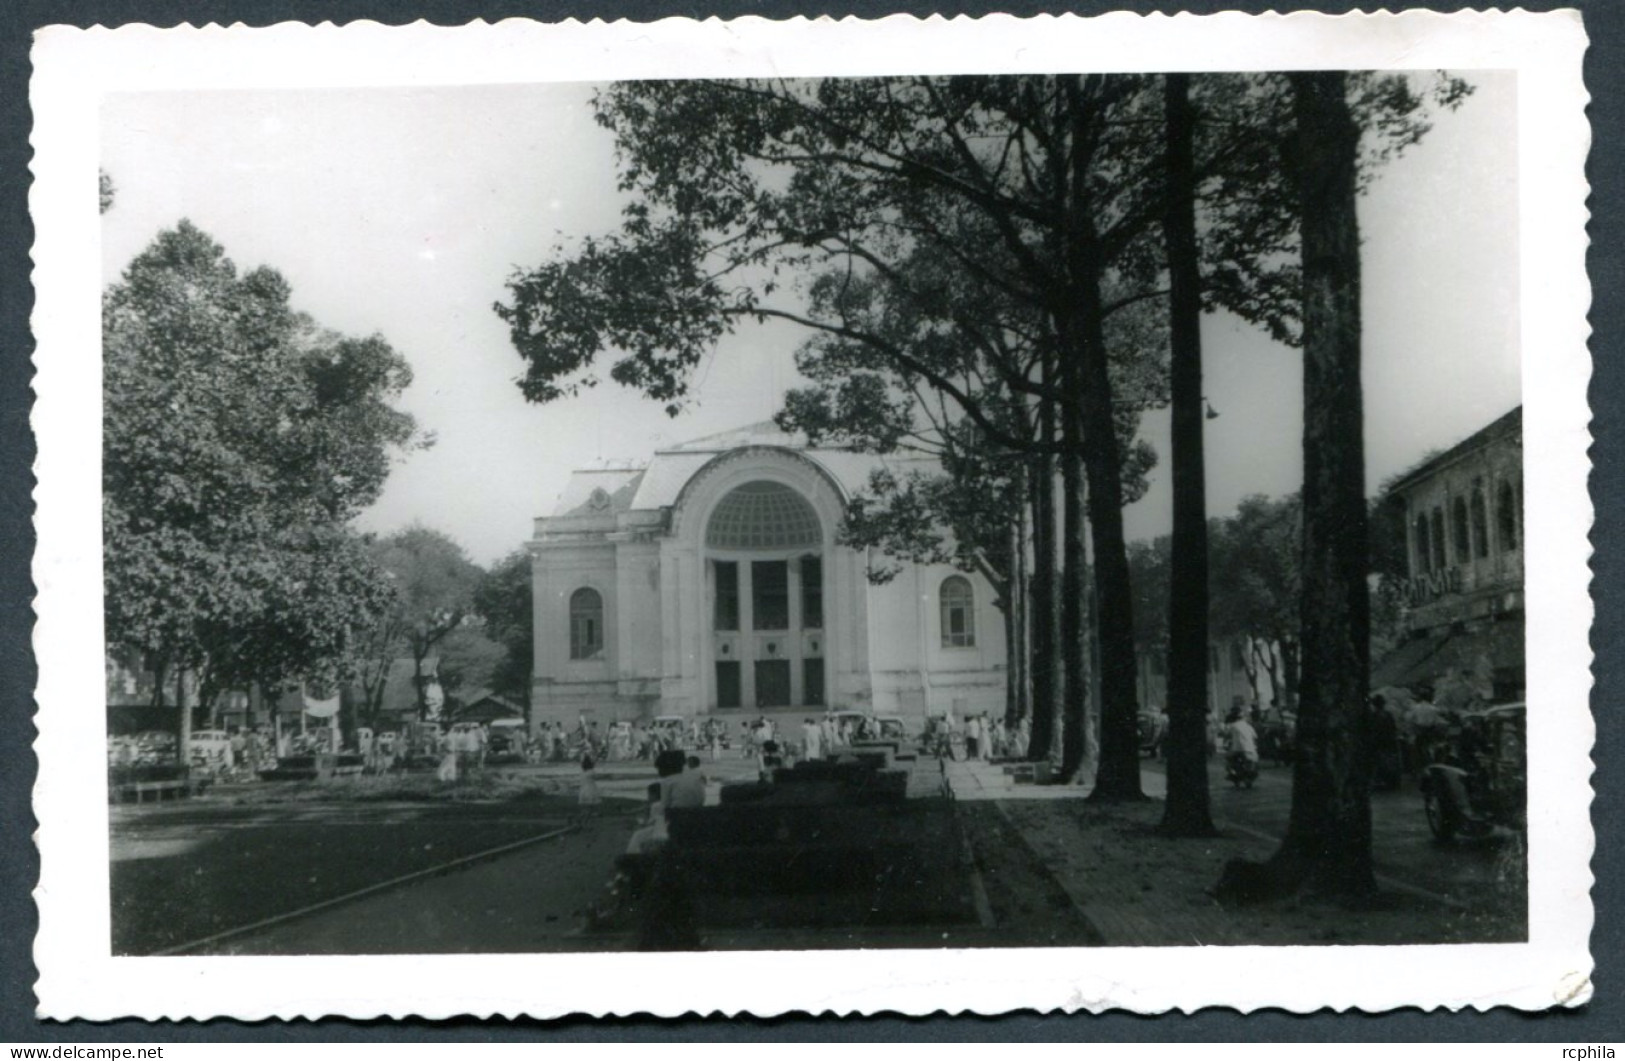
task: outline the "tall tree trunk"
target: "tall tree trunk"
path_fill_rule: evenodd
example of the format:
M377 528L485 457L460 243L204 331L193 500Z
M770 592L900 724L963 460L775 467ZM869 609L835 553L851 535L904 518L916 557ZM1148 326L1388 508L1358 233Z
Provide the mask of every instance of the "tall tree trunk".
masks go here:
M1299 703L1301 667L1301 647L1297 638L1288 636L1279 639L1281 661L1283 696L1283 705L1296 711Z
M1303 252L1304 412L1304 473L1300 615L1302 664L1291 805L1285 838L1258 884L1275 893L1302 886L1357 899L1375 891L1371 849L1370 754L1364 724L1369 665L1368 537L1364 485L1359 248L1355 208L1358 131L1347 106L1345 76L1342 72L1292 73ZM1238 872L1227 866L1226 876L1234 886Z
M1192 142L1195 117L1189 98L1189 74L1170 74L1164 78L1169 205L1163 227L1170 280L1170 323L1171 435L1173 520L1170 563L1167 770L1167 796L1160 830L1176 836L1207 836L1215 834L1210 811L1206 755L1206 672L1209 625L1208 556L1204 461L1200 279L1195 223L1195 186Z
M1062 712L1062 749L1060 776L1062 783L1074 783L1085 757L1087 739L1089 691L1086 658L1088 631L1084 610L1088 574L1085 555L1084 474L1078 451L1081 447L1081 426L1075 401L1064 404L1062 417L1064 448L1062 459L1063 507L1061 610L1063 707Z
M1047 450L1032 458L1028 484L1031 500L1033 531L1033 566L1030 601L1031 615L1031 639L1030 652L1032 704L1028 759L1035 762L1048 760L1051 756L1056 706L1056 587L1053 458L1048 450L1053 446L1055 431L1053 403L1045 397L1039 407L1040 437ZM1045 381L1052 376L1046 363Z
M1088 515L1095 556L1095 582L1098 604L1101 704L1100 763L1090 798L1101 802L1144 799L1141 788L1131 591L1122 516L1121 454L1115 429L1111 382L1103 326L1101 288L1104 266L1088 181L1088 166L1095 140L1094 117L1078 78L1064 81L1069 122L1068 202L1064 215L1064 255L1067 273L1066 291L1052 309L1059 341L1065 401L1079 405L1087 480Z
M1026 505L1021 505L1009 530L1007 569L1009 573L1006 592L1006 618L1007 697L1005 720L1007 726L1013 726L1028 713L1027 664L1027 624Z
M423 670L423 664L429 652L429 646L419 646L415 641L411 648L414 668L414 681L418 710L418 718L420 722L428 720L430 713L427 698L427 678Z
M1242 653L1243 669L1251 694L1251 704L1256 705L1261 704L1259 682L1260 676L1256 651L1250 637L1243 637L1244 649Z
M168 679L169 665L167 657L159 657L150 665L153 681L152 706L156 708L163 708L166 703L165 687Z
M190 761L190 750L189 745L193 727L193 715L195 699L195 688L190 685L191 672L189 668L182 666L176 668L176 700L179 710L177 729L177 758L180 765L187 766Z
M1285 693L1279 667L1278 658L1277 642L1273 639L1266 641L1254 638L1255 651L1269 678L1272 695L1272 702L1279 707L1286 708Z
M1017 633L1020 621L1017 605L1018 594L1013 580L995 604L1000 608L1006 652L1005 685L1005 708L1002 714L1007 720L1015 713L1020 681L1019 668L1016 664L1016 653ZM1014 558L1007 554L1007 559Z

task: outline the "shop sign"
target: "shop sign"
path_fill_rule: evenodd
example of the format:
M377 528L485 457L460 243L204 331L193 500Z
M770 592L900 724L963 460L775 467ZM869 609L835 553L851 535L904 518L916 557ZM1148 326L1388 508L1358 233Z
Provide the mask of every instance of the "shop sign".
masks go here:
M1461 592L1462 586L1462 574L1460 569L1452 567L1445 570L1428 575L1414 577L1402 583L1405 602L1413 607L1432 602L1448 594Z

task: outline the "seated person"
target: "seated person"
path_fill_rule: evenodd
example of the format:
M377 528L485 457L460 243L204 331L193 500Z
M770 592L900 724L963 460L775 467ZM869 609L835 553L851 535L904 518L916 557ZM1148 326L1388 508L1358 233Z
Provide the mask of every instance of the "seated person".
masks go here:
M777 741L769 739L761 742L761 749L759 759L759 773L762 781L771 781L773 769L784 766L784 760L780 747Z
M663 789L662 802L666 809L698 807L704 806L708 780L698 756L690 756L686 759L686 768L683 772L667 778L661 783Z
M637 828L629 839L626 854L633 855L652 853L669 840L664 810L664 790L666 781L651 783L648 787L648 812L644 823Z

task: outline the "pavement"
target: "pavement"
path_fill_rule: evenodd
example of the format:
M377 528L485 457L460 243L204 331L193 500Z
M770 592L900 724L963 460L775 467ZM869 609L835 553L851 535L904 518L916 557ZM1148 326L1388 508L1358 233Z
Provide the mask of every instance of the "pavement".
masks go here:
M1077 909L1098 932L1104 945L1141 945L1179 941L1191 944L1249 944L1248 928L1216 902L1165 888L1132 872L1102 873L1095 858L1074 843L1057 843L1053 820L1036 813L1040 802L1081 800L1091 792L1091 785L1034 785L1017 783L1002 765L980 762L948 762L943 767L947 786L957 801L991 801L1031 846ZM1509 840L1504 836L1474 843L1436 844L1428 831L1419 793L1413 780L1397 791L1372 794L1375 860L1379 887L1424 901L1445 918L1497 886ZM1209 787L1213 820L1221 836L1214 842L1191 840L1193 858L1219 860L1224 857L1267 858L1278 845L1290 812L1291 770L1266 765L1252 789L1239 789L1224 781L1222 760L1210 762ZM1142 790L1149 799L1160 801L1166 797L1166 776L1162 762L1142 763Z
M1375 792L1372 797L1374 845L1378 873L1385 883L1447 902L1459 901L1495 881L1500 842L1437 844L1428 829L1419 792L1413 779L1394 792ZM1291 769L1265 765L1252 789L1239 789L1225 782L1222 761L1216 758L1209 763L1209 790L1215 826L1274 846L1284 833L1290 811ZM1027 801L1081 799L1092 791L1089 785L1027 785L1015 783L1001 764L979 761L945 763L945 780L955 800ZM1160 800L1166 797L1166 773L1160 760L1142 763L1142 789L1149 798Z

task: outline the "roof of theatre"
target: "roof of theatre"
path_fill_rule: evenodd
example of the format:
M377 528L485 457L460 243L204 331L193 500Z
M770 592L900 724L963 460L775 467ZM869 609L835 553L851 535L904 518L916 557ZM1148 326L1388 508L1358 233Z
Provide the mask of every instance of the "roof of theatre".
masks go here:
M577 470L573 473L552 514L556 517L594 512L657 509L674 505L684 485L709 462L722 453L753 446L779 447L795 451L823 468L849 496L865 490L871 472L878 467L928 469L937 463L928 457L900 454L882 456L843 449L809 447L804 436L784 432L768 420L728 431L706 436L657 451L644 466Z

